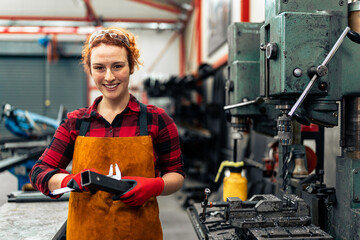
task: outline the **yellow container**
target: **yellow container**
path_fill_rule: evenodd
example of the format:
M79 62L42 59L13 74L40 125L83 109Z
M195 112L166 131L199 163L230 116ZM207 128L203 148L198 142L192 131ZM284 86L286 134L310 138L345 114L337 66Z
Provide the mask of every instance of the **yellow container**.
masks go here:
M223 182L224 186L223 193L223 199L225 202L228 197L239 197L242 201L246 201L247 199L247 184L248 182L246 178L242 176L240 172L231 172L230 170L230 175L224 178Z

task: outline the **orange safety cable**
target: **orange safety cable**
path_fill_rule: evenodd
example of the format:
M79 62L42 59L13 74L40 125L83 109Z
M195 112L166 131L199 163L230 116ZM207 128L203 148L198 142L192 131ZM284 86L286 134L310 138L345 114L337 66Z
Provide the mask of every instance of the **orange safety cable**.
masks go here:
M220 58L215 62L212 65L213 68L216 69L222 66L227 64L228 58L228 53L225 54L225 55Z
M194 53L193 55L194 51L193 48L196 44L197 37L196 32L196 27L193 28L193 29L191 38L190 43L189 55L187 60L186 63L186 70L188 70L189 72L191 65L191 59L193 59Z
M185 42L185 38L184 31L182 31L180 35L180 39L179 44L180 44L179 49L179 74L180 76L184 76L185 74L185 67L186 57Z
M197 16L196 28L197 34L197 63L199 66L202 62L202 26L201 22L202 24L201 4L201 0L196 0Z
M54 61L55 62L57 62L59 58L58 52L57 49L57 35L53 35L52 39L49 42L47 46L47 61L50 63Z

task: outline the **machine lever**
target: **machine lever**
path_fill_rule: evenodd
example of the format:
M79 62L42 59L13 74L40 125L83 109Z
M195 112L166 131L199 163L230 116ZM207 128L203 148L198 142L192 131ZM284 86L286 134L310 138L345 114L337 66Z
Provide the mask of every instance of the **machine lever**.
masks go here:
M293 116L295 112L299 107L302 103L310 91L318 77L318 75L323 76L327 74L327 71L326 66L334 55L340 46L350 30L351 29L347 26L327 56L323 62L319 67L318 65L318 73L320 74L315 74L298 99L288 114L291 118Z
M264 101L264 99L260 97L258 97L254 100L252 100L244 102L231 105L228 105L224 107L224 110L229 110L234 108L241 107L252 104L262 104Z

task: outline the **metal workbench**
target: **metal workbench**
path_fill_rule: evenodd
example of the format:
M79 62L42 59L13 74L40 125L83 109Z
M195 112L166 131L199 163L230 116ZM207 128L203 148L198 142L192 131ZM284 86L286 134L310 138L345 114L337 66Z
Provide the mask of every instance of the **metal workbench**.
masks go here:
M68 201L56 201L54 202L28 202L22 203L10 202L6 203L0 207L0 239L15 240L29 240L52 239L53 237L61 227L67 218L68 208Z

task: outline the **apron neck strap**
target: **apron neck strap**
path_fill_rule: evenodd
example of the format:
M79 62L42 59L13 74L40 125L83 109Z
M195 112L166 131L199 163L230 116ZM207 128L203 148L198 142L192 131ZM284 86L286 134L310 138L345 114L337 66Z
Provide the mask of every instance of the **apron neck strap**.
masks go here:
M140 136L148 136L147 119L147 107L145 104L141 103L139 103L140 105L139 123L140 131ZM80 126L79 135L80 136L85 136L89 128L91 120L90 118L84 118Z
M81 123L79 132L79 136L85 136L89 128L90 124L90 118L87 118L83 119L82 123Z
M148 135L147 120L147 106L144 104L140 102L139 101L140 105L139 124L140 130L140 136L146 136Z

